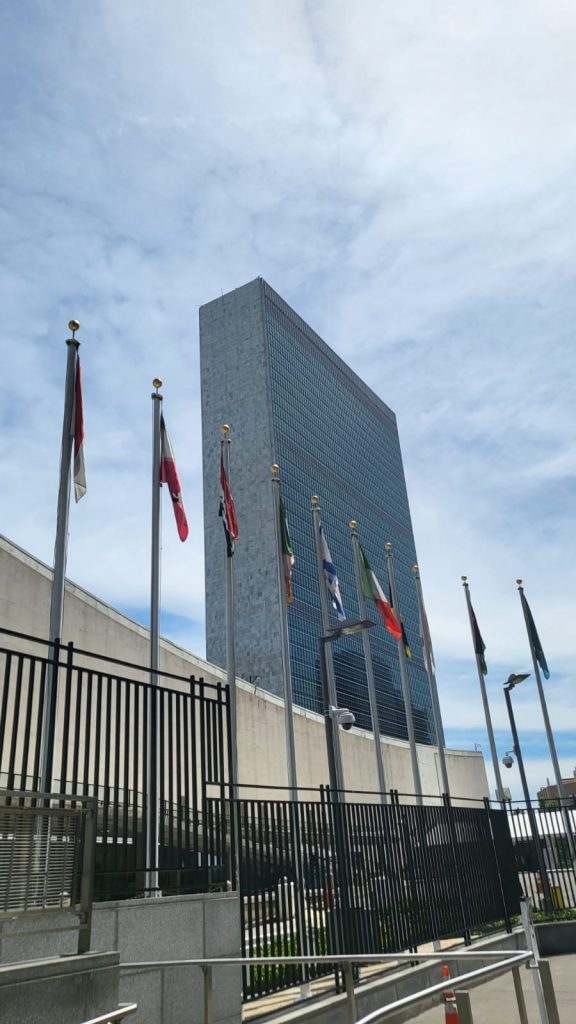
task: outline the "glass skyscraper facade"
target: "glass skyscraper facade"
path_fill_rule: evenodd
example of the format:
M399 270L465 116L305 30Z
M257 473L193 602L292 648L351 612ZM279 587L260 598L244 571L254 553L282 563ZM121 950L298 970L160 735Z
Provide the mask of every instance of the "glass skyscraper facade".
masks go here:
M201 349L204 428L216 422L209 406L211 397L239 437L233 449L232 475L239 488L238 512L240 524L239 557L242 546L242 521L261 517L259 532L260 569L244 559L245 574L252 582L242 586L240 556L235 570L246 620L238 662L244 675L259 675L261 684L280 693L272 663L264 658L266 603L268 607L270 645L275 643L279 593L274 567L275 551L266 538L265 517L271 508L269 463L278 462L296 562L293 575L294 602L288 607L289 643L294 702L313 711L322 712L317 640L322 630L310 496L318 495L325 535L337 570L347 617L359 616L349 520L356 519L361 543L384 590L389 590L384 542L392 541L399 603L413 655L408 667L416 741L435 743L428 681L421 655L416 592L411 568L417 560L395 415L261 278L201 309ZM370 634L381 733L406 740L407 734L396 643L384 628L374 606L367 602L367 613L377 624ZM332 646L339 705L351 708L361 728L371 728L362 642L358 636L338 639ZM222 661L222 643L216 636L217 619L207 606L207 656ZM208 559L213 544L207 539L207 604L214 606L218 580L209 576ZM204 446L209 445L213 430L205 429ZM227 347L232 366L223 370ZM205 480L205 501L214 486ZM228 397L216 399L219 383ZM250 437L251 419L259 440ZM223 382L227 372L231 378L229 387Z

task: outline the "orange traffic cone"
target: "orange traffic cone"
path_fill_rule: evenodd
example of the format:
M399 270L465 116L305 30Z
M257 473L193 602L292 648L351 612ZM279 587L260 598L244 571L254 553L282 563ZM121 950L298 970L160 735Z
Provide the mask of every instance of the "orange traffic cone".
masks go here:
M445 990L444 994L445 1008L445 1024L460 1024L460 1019L455 995L453 990ZM448 965L444 964L442 968L442 973L444 978L449 978L450 974Z

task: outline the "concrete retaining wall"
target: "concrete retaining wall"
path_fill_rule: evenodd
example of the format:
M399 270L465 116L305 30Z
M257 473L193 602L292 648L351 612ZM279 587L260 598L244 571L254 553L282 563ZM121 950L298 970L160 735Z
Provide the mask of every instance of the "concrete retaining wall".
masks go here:
M241 955L239 898L233 893L216 893L96 904L93 912L92 950L118 950L120 963ZM203 1024L203 976L199 967L139 971L121 970L118 991L120 1002L138 1002L137 1024ZM7 968L16 969L14 962L36 958L66 956L58 963L70 963L78 958L69 956L76 950L77 934L73 917L47 915L42 918L25 918L4 922L0 927L0 958ZM241 974L238 968L221 967L214 970L214 1024L239 1024L241 1017ZM110 1009L110 1000L96 1008L100 1013ZM0 1013L1 1024L14 1022ZM84 1018L80 1015L73 1019L75 1024Z
M118 1005L119 957L117 953L96 953L0 966L0 1021L4 1024L77 1024L103 1013L116 1009Z
M540 955L545 957L576 952L576 921L559 921L555 922L537 924L535 927Z

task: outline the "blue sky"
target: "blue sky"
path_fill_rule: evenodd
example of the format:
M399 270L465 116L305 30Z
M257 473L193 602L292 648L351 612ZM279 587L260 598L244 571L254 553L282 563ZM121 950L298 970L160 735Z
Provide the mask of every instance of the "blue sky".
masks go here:
M501 754L510 746L500 685L510 672L530 668L514 579L522 575L552 672L547 691L563 768L569 774L576 764L574 514L576 450L574 349L576 200L575 193L576 10L563 0L455 5L447 0L393 4L387 0L266 2L101 0L86 4L31 0L3 5L0 38L2 154L0 186L2 390L0 455L4 481L1 532L46 561L52 560L67 321L81 320L89 496L71 513L68 573L76 582L145 620L148 597L150 392L154 375L164 378L164 411L179 462L192 536L182 547L170 521L164 530L163 597L165 632L200 654L203 649L203 569L197 306L261 273L397 412L448 740L459 746L487 745L459 575L466 573L487 649L489 687ZM532 679L514 693L533 786L552 775ZM518 791L516 768L506 779Z

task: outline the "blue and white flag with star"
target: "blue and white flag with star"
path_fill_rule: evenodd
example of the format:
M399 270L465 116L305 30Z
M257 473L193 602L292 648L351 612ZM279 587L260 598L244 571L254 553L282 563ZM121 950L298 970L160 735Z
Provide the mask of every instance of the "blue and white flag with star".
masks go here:
M346 619L346 616L342 602L337 574L325 537L322 525L320 525L321 550L322 556L324 578L332 606L337 615L338 619L342 621Z

